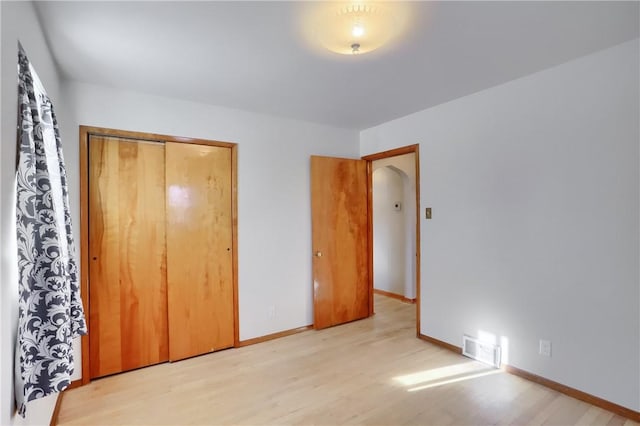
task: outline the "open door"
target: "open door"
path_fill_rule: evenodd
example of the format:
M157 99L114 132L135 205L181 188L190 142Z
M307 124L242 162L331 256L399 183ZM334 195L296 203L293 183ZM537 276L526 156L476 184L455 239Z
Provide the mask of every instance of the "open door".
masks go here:
M320 329L368 317L370 313L371 294L370 245L369 230L367 161L361 160L311 156L311 189L313 264L314 328Z

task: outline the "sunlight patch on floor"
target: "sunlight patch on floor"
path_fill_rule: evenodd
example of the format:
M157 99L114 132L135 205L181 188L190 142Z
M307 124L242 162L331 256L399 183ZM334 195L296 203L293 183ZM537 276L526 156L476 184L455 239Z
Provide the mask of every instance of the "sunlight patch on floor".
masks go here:
M500 373L504 372L502 370L493 368L485 368L485 371L473 374L467 374L463 375L453 378L445 380L439 380L406 390L409 392L413 392L427 389L445 385L465 381Z
M440 386L478 378L502 372L502 370L493 368L475 361L466 362L430 369L414 373L394 377L393 382L408 388L408 393Z
M430 381L438 380L472 372L475 372L481 369L486 369L486 366L480 364L472 361L467 361L462 363L426 370L410 374L394 377L393 380L404 386L410 386Z

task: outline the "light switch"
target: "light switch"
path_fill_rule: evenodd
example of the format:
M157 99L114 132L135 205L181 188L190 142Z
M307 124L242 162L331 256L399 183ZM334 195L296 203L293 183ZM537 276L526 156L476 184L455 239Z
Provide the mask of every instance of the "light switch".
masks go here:
M425 215L426 219L431 219L432 217L432 209L429 207L428 206L425 210Z

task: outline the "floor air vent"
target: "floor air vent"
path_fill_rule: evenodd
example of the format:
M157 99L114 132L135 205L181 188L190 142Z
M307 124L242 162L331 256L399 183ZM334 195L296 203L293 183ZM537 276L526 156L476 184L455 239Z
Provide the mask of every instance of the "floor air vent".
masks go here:
M463 355L464 355L495 367L500 367L501 357L501 351L500 347L486 342L483 342L475 338L465 335L463 337Z

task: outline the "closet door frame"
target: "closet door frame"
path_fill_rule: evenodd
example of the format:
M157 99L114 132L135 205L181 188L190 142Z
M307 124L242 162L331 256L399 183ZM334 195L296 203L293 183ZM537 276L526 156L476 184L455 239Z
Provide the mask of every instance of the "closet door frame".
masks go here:
M231 187L232 209L232 274L234 324L234 348L239 346L238 282L237 213L237 144L234 143L192 138L97 127L79 125L80 186L80 281L81 297L87 322L90 314L89 295L89 163L88 159L89 151L89 140L92 135L124 138L131 140L166 142L215 146L231 149ZM89 334L81 337L82 369L82 377L79 381L82 385L90 383L90 367Z

